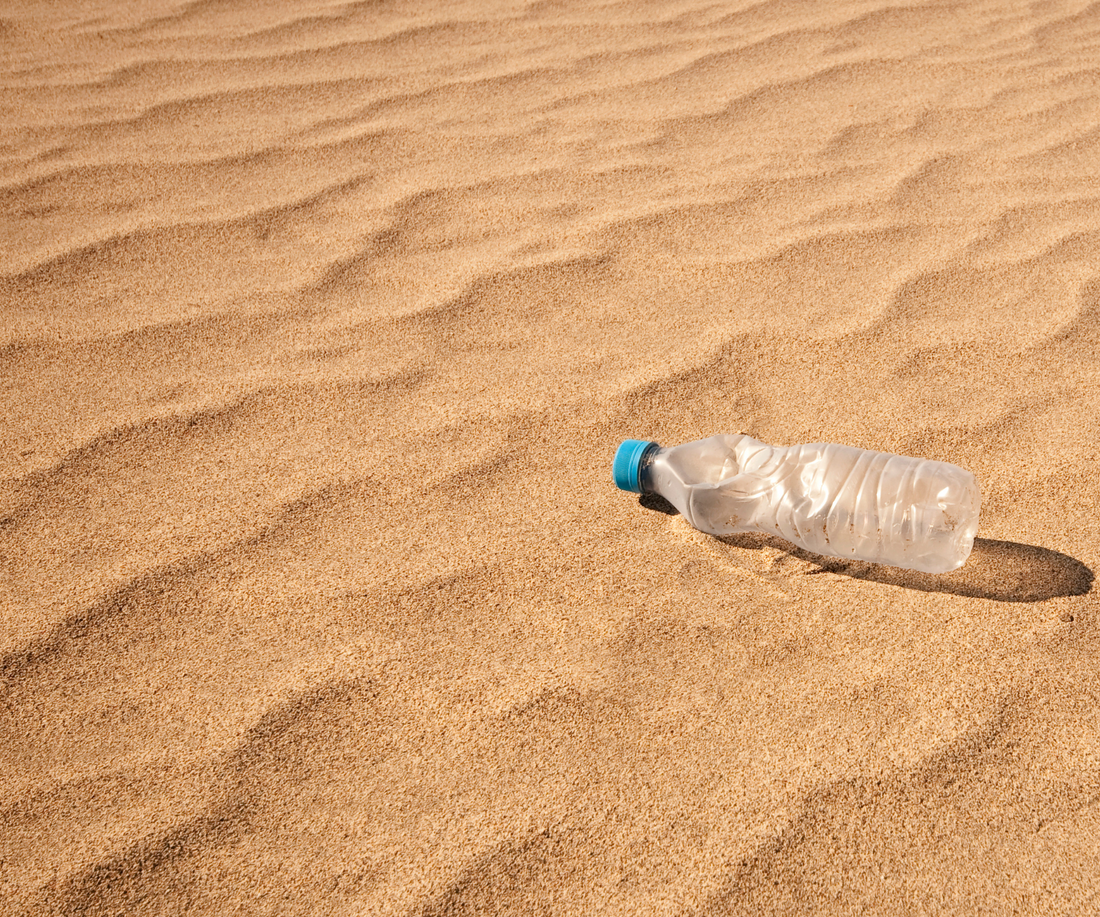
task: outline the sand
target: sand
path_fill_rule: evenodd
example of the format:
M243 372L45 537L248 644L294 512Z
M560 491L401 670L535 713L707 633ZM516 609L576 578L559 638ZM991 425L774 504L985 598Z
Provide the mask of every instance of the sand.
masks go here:
M443 2L37 2L6 4L0 25L0 900L6 915L939 914L1097 914L1100 900L1100 488L1100 5L1083 2ZM829 441L953 462L977 474L984 500L977 547L961 571L941 577L823 560L758 537L713 538L610 482L611 455L626 436L673 444L740 429L773 444Z

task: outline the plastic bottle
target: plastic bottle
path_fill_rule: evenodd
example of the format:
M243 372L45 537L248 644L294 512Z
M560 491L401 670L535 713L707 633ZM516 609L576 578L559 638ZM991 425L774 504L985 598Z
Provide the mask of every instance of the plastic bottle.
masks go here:
M774 448L743 434L717 436L666 449L650 441L628 440L621 444L614 458L613 474L616 485L626 491L658 494L673 504L690 524L701 531L717 535L752 532L776 534L802 548L820 555L881 563L931 573L943 573L960 567L970 554L978 524L980 497L978 484L972 473L954 465L833 444L811 444Z

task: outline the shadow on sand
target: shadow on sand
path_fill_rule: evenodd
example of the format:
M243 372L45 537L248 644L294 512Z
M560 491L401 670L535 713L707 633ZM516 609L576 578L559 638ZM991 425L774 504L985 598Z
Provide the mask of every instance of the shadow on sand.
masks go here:
M1068 555L1043 547L1007 541L977 538L972 552L963 568L946 574L930 574L865 562L857 562L825 557L802 550L779 538L763 535L714 536L720 542L739 549L758 550L766 547L777 548L793 556L817 564L819 573L831 573L929 592L936 592L1008 602L1034 602L1061 596L1081 595L1091 591L1095 574L1087 565ZM677 514L676 509L660 497L645 495L638 500L644 508L668 514Z

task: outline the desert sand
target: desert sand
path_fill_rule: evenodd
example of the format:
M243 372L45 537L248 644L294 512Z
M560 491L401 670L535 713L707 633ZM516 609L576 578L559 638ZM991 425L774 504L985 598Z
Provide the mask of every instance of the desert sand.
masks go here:
M0 907L6 915L941 914L1097 914L1100 893L1100 460L1100 4L1052 2L446 2L46 1L6 3L0 24ZM770 443L832 442L953 462L976 473L984 495L978 541L964 568L941 577L821 559L760 536L706 537L659 503L614 489L610 458L627 436L673 444L738 430Z

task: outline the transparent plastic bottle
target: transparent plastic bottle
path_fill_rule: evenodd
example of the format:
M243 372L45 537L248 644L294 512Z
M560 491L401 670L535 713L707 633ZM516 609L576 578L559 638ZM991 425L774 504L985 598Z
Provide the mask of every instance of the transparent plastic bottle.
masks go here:
M951 464L831 444L809 444L774 448L743 434L717 436L667 449L649 441L627 440L617 449L613 470L615 484L627 491L658 494L673 504L693 527L714 535L754 532L778 535L797 546L820 555L875 562L931 573L944 573L961 567L971 552L978 523L981 495L974 474Z

